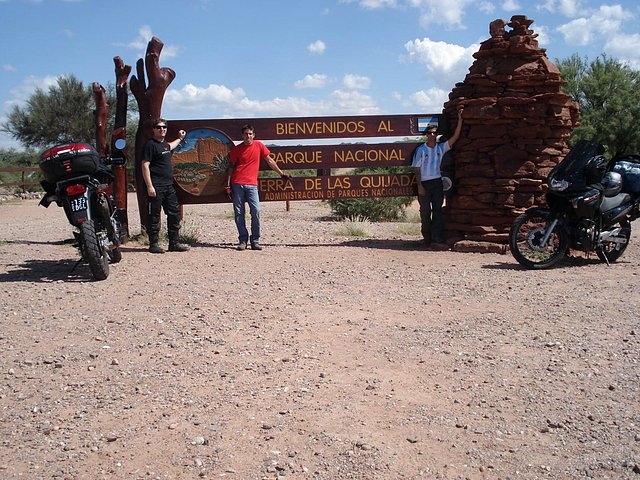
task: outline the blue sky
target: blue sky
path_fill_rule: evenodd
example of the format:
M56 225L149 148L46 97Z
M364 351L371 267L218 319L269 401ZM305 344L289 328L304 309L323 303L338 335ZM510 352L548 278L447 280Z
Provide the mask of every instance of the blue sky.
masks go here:
M143 57L148 40L155 35L165 44L159 63L176 71L177 75L164 98L163 115L170 119L424 113L439 113L455 83L463 80L481 41L488 39L489 22L500 17L508 21L513 15L525 15L534 21L532 27L551 61L577 53L592 60L603 52L640 70L640 8L636 0L602 2L587 0L450 0L438 2L431 0L209 0L109 0L0 0L2 54L0 58L0 123L14 105L22 105L37 86L46 90L61 75L73 74L86 84L114 82L113 57L118 55L130 66ZM0 132L0 149L21 146Z

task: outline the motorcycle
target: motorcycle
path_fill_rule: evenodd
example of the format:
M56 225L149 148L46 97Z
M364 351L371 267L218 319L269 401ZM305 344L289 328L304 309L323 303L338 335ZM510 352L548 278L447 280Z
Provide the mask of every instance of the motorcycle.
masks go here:
M600 260L609 264L617 261L627 248L631 237L631 222L640 217L640 157L633 155L608 161L603 157L604 148L589 141L579 141L569 153L549 174L547 180L548 189L545 194L547 208L539 207L530 208L514 220L509 235L509 245L511 253L520 264L529 269L546 269L558 264L572 249L587 252L595 252Z
M74 236L81 254L81 258L73 269L82 261L88 263L91 273L95 280L104 280L109 276L109 263L118 263L122 257L121 249L122 231L115 203L113 188L114 176L109 167L111 165L123 165L126 161L123 152L127 142L121 138L114 143L118 156L100 158L96 150L90 144L73 143L56 146L46 151L41 155L39 164L45 178L41 183L46 192L39 204L47 208L53 202L62 207L70 224L75 227Z

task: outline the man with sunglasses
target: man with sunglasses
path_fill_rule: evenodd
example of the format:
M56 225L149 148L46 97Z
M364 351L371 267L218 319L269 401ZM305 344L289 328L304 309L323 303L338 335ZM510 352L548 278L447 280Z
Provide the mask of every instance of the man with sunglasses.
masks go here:
M415 169L418 182L418 198L420 206L421 224L421 231L425 247L430 247L433 241L433 248L446 249L442 208L444 201L444 192L442 178L440 169L443 157L451 148L460 136L462 125L462 113L464 108L461 104L458 108L458 121L453 135L446 141L437 144L437 126L427 126L425 133L428 140L419 146L414 153L412 165Z
M143 145L142 158L142 174L147 190L148 215L147 230L149 241L149 252L158 254L162 254L166 251L158 245L161 219L161 209L163 209L167 217L167 226L169 241L169 251L182 252L189 250L188 246L179 242L180 218L179 203L173 183L173 169L171 161L171 153L187 135L184 130L179 130L179 137L170 143L164 139L167 132L167 120L160 118L153 121L153 136Z

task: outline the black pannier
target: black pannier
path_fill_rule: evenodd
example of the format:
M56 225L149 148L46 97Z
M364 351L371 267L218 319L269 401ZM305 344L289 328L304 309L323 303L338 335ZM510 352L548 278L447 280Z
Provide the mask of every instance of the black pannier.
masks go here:
M56 146L46 151L41 155L39 163L45 178L48 182L55 182L76 176L90 174L94 174L98 171L104 169L98 153L92 145L81 143L70 143Z
M640 193L640 159L635 156L629 156L631 157L626 157L617 161L614 166L613 171L621 174L623 178L623 186L622 191L626 193Z

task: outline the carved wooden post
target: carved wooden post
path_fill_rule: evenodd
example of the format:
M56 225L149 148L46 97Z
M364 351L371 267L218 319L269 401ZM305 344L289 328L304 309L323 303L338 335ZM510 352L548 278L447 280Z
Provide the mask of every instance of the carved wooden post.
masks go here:
M140 58L136 64L137 75L132 76L130 83L131 90L135 96L139 109L139 123L136 136L135 151L135 182L142 229L146 231L147 219L148 214L146 188L141 169L141 159L143 145L152 135L153 119L160 117L163 98L166 90L176 76L174 70L166 67L159 68L159 58L164 44L157 37L153 37L148 44L144 61ZM144 79L145 64L148 81L148 87Z
M132 67L124 64L121 58L117 56L114 58L116 82L116 108L114 124L111 141L111 151L115 152L115 141L119 139L126 139L126 129L128 98L127 83ZM127 183L126 165L115 165L111 167L115 175L114 186L114 193L117 213L122 229L122 241L125 242L129 239L129 230L127 208Z
M92 90L96 107L94 114L96 149L101 157L105 157L108 153L108 149L106 139L106 123L108 111L105 94L105 90L99 83L95 82L92 85Z

